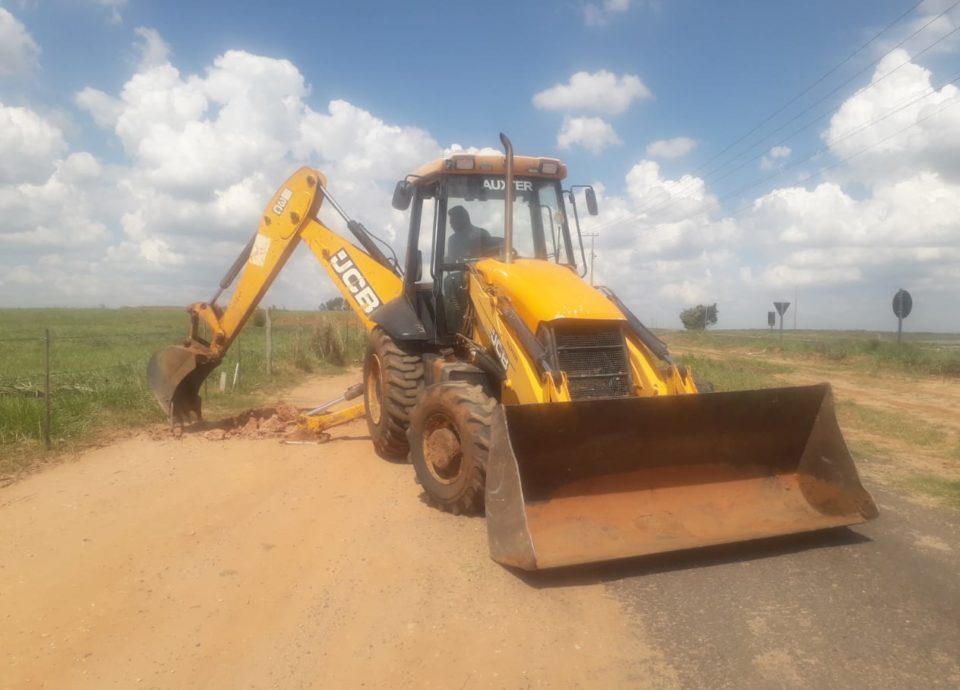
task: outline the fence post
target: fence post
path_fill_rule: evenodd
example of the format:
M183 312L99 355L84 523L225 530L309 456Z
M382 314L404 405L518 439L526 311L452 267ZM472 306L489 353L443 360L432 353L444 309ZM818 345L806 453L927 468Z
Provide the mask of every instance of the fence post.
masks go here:
M51 449L51 397L50 374L50 334L49 329L45 329L44 346L44 367L45 371L44 414L45 419L44 428L44 443L47 450Z
M266 357L266 371L268 378L272 373L272 331L271 308L266 306L265 313L266 318L265 323L266 349L265 355Z

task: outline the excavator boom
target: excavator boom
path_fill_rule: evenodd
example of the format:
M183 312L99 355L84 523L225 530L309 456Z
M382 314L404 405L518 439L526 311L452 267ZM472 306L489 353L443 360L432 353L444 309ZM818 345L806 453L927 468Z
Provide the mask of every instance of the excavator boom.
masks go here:
M209 373L219 365L230 346L300 242L308 246L368 330L374 328L369 316L377 307L401 294L401 279L396 269L377 247L363 226L347 217L326 191L326 178L316 170L302 167L279 188L263 212L257 231L221 282L212 301L192 304L187 309L191 319L190 333L185 343L156 352L148 364L148 383L161 407L171 420L187 420L191 414L201 417L199 390ZM346 219L348 228L365 248L358 247L317 220L317 213L325 198ZM237 283L226 307L218 306L217 299L236 279ZM201 338L200 324L207 326L211 338Z

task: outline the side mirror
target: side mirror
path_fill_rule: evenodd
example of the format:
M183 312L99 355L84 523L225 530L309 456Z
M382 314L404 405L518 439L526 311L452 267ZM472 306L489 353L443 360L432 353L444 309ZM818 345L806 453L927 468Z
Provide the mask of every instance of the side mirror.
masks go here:
M594 189L588 186L585 190L585 197L588 213L593 216L598 215L598 205L596 195Z
M414 192L414 186L406 180L401 180L397 182L393 195L392 205L395 209L403 211L409 208Z

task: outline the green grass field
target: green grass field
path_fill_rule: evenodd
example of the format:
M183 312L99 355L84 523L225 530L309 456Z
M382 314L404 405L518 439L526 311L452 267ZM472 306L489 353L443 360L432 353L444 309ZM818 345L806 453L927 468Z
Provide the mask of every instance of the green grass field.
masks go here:
M161 422L164 418L145 382L146 363L154 351L180 342L187 333L188 318L181 308L129 308L121 309L0 309L0 481L59 453L45 451L43 442L44 392L44 332L50 330L52 441L54 451L79 449L104 438L111 430ZM869 377L878 373L960 378L960 335L914 334L899 348L888 333L881 336L859 332L786 332L782 341L778 333L766 331L713 331L702 333L660 332L681 364L690 366L701 379L713 382L718 390L740 390L783 385L781 375L791 375L817 360ZM270 401L309 372L333 372L361 361L367 334L351 313L275 311L273 317L273 374L266 375L265 330L261 320L252 318L203 392L205 412L212 417L232 413ZM921 420L899 425L892 412L852 401L842 401L838 408L843 426L960 460L960 437ZM915 486L955 502L957 484L929 476ZM229 377L226 393L217 390L221 371ZM240 365L236 386L232 378Z
M73 449L94 441L107 429L164 420L160 409L145 382L146 363L155 350L179 343L187 333L189 319L182 309L128 308L124 309L22 309L0 310L0 477L13 474L36 461L43 453L44 384L44 331L50 331L51 435L55 449ZM205 410L215 414L256 404L278 389L296 382L305 372L335 370L359 361L366 343L364 329L351 313L274 311L273 316L273 374L267 377L265 357L265 329L250 321L218 370L211 376L205 397ZM228 374L227 392L221 394L217 386L221 370ZM239 372L235 387L232 379L239 363Z
M891 372L960 378L960 334L913 333L904 335L903 342L898 346L895 333L881 333L858 331L785 331L781 339L779 331L761 330L725 330L700 332L680 331L666 331L659 333L673 349L681 349L685 346L700 347L722 350L748 350L766 355L811 356L875 372Z

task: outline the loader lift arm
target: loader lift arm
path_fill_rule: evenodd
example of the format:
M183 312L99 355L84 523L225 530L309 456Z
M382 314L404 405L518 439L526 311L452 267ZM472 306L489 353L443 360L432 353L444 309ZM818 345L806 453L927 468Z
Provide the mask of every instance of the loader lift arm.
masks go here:
M369 317L373 310L401 294L402 282L396 262L386 256L363 225L349 218L327 192L325 176L313 169L302 167L286 180L274 195L262 214L257 231L222 280L212 300L191 304L187 309L191 319L190 332L183 344L156 352L148 366L148 383L172 422L186 420L191 413L201 418L199 388L203 381L220 362L300 242L308 246L368 331L375 326ZM325 199L342 216L361 247L356 246L318 220L317 213ZM237 284L226 307L218 306L217 299L236 279ZM200 335L201 322L209 328L209 341Z

